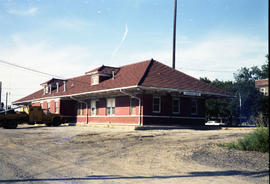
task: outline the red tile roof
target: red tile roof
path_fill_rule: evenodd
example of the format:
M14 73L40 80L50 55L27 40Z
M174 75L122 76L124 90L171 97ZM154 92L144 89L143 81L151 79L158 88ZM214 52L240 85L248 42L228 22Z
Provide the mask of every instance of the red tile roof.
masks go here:
M113 70L115 73L116 74L119 70L120 68L113 67L109 66L102 65L102 66L89 71L84 74L89 74L93 72L96 72L104 74L112 74Z
M255 80L255 87L259 88L260 87L268 87L269 86L268 79L269 78L265 78L267 79Z
M55 89L51 94L43 94L43 89L40 90L21 99L14 102L14 104L21 102L31 101L36 99L45 98L56 96L59 97L69 95L73 95L81 93L92 92L96 91L133 86L141 86L154 87L171 88L183 90L197 91L204 92L213 93L221 95L231 95L231 94L223 90L217 88L211 85L194 78L152 59L128 65L122 66L118 68L111 67L106 69L117 69L119 70L115 77L107 80L103 81L97 85L91 85L91 75L83 75L78 77L72 78L66 80L66 90L64 93L64 85L59 87L59 91L57 94ZM103 66L90 71L91 72L98 70L105 67Z

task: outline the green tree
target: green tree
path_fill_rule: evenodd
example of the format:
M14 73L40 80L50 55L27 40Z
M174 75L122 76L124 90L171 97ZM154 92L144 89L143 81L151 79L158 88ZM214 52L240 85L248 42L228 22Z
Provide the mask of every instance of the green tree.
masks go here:
M232 93L236 97L232 99L216 98L206 99L206 117L239 117L240 113L248 119L258 116L259 113L263 113L264 115L268 117L268 107L269 109L268 100L268 96L266 97L255 88L255 80L267 78L268 74L269 62L261 66L261 68L254 66L250 68L242 67L238 72L234 74L235 81L222 81L216 80L212 81L207 78L200 78L203 82L210 83L219 88L227 91ZM240 95L241 97L241 113L240 110Z

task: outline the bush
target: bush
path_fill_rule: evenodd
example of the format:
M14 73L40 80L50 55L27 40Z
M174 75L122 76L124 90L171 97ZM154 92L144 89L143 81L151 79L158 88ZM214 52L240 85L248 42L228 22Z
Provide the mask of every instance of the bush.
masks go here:
M266 127L259 127L254 131L244 136L243 138L239 139L238 140L236 143L234 142L222 144L220 144L218 145L226 147L230 149L235 149L247 151L254 151L265 152L269 152L269 127L265 128Z

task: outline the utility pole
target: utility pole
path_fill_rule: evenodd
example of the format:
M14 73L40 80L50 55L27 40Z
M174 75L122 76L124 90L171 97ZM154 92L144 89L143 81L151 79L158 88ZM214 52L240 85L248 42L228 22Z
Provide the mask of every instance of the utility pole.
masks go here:
M5 105L7 111L8 109L8 105L7 107L8 99L8 92L6 92L6 104Z
M240 109L239 114L239 120L241 125L241 96L239 92L239 107L240 107L239 111Z
M174 5L174 15L173 30L173 48L172 63L172 68L175 69L175 55L176 39L176 24L177 8L177 0L175 0Z
M2 82L0 80L0 103L1 105L1 100L2 88Z

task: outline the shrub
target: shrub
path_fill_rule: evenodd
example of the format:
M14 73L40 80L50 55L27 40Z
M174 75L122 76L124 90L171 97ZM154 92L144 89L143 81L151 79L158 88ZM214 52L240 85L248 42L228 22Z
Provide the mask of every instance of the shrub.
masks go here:
M266 127L258 127L257 129L241 138L236 142L227 143L223 144L219 144L219 146L223 146L228 148L231 149L235 149L247 151L254 151L265 152L269 152L269 127L265 128Z

